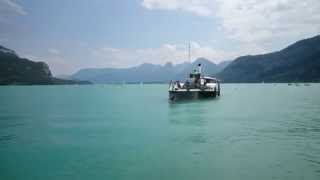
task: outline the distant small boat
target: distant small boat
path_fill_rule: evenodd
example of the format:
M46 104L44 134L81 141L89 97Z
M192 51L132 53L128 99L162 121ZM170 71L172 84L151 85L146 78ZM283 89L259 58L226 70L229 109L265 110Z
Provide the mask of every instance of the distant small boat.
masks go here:
M194 70L194 72L190 73L190 75L189 79L184 82L176 81L171 81L169 85L169 99L173 101L177 100L190 99L212 98L218 96L220 96L220 81L215 78L207 76L204 76L201 71L201 64L198 65L198 70Z
M310 84L308 83L304 83L304 86L310 86Z
M292 84L293 83L288 83L288 86L291 86Z

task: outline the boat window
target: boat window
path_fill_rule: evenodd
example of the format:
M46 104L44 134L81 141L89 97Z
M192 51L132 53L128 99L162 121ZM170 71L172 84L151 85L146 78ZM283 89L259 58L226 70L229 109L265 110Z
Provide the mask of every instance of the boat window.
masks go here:
M200 74L190 74L191 75L188 77L193 78L199 79L200 78Z
M212 79L206 79L206 83L215 83L216 81Z

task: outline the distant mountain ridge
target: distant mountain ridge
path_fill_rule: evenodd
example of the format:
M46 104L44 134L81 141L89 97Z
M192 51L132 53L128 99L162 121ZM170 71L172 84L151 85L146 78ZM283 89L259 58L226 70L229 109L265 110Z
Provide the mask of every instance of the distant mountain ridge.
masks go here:
M266 82L320 82L320 35L314 37L307 39L302 40L295 43L280 51L261 55L249 56L243 56L236 59L225 68L225 69L216 75L225 82L239 83L246 82L254 83L263 81Z
M198 58L192 63L187 62L179 64L166 63L165 65L158 65L145 63L135 67L129 68L94 68L82 69L67 78L71 80L66 80L53 77L47 64L43 62L35 62L28 59L19 57L13 50L0 46L0 85L17 84L81 84L85 84L89 81L96 83L118 83L124 81L128 83L141 82L167 82L171 80L184 80L193 69L200 63L202 64L204 73L208 75L215 75L224 82L231 83L246 83L269 82L320 82L320 35L311 38L302 40L295 43L280 51L266 54L258 55L241 56L232 61L226 61L216 64L204 58Z
M77 84L88 83L86 82L81 82L61 79L53 77L50 70L48 65L43 62L35 62L25 58L20 58L14 51L0 45L0 85L8 85L12 84L25 85L34 85L57 84Z
M84 80L90 81L96 83L117 83L125 81L129 83L140 82L168 82L171 80L184 80L188 75L199 63L203 65L203 69L204 73L209 74L217 73L221 71L229 62L225 62L218 64L216 64L204 58L198 58L192 63L187 62L175 65L169 62L164 65L160 65L145 63L135 67L129 68L93 68L83 69L70 76L71 79Z

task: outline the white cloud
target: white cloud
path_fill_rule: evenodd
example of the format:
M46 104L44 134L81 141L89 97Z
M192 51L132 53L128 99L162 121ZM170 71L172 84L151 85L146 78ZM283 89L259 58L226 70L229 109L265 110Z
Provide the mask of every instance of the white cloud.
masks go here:
M288 41L291 43L294 41L315 35L320 33L320 0L263 0L265 1L257 0L143 0L142 6L150 10L155 9L182 10L193 13L196 15L213 17L217 20L224 31L228 36L228 38L237 40L241 42L250 43L254 44L256 46L265 47L269 44L276 44L280 41Z
M48 51L49 53L55 55L59 55L61 53L60 50L59 50L55 48L49 48Z
M130 49L119 49L106 47L97 49L92 52L94 58L97 62L91 63L97 67L129 67L138 65L143 63L164 64L167 62L171 62L175 64L180 63L187 61L188 57L187 52L187 46L184 44L165 44L160 47L156 48ZM191 56L192 60L193 60L199 57L204 57L209 59L215 62L219 62L223 60L230 59L236 57L238 54L225 51L221 50L217 50L210 47L202 46L196 42L191 42Z
M151 10L154 9L158 9L177 10L182 10L194 13L201 16L208 16L213 14L213 11L212 6L207 6L213 4L211 3L212 1L210 0L143 0L142 5L144 7Z
M39 56L31 54L26 54L21 57L23 57L36 62L42 61L48 64L52 74L54 75L69 74L72 72L74 72L79 68L78 64L75 64L70 61L67 61L67 58L62 55L60 56L49 54L50 55Z
M0 0L0 12L7 11L13 12L21 15L26 15L27 13L22 6L18 4L12 0Z
M292 39L296 40L315 35L320 32L320 0L306 0L302 1L298 0L266 0L262 1L252 0L218 0L219 9L215 15L221 19L222 27L227 31L232 38L246 42L255 42L263 45L263 43L277 42L277 40L286 39Z
M57 57L48 56L44 58L40 61L44 61L49 65L51 72L54 76L56 75L60 75L69 74L70 72L74 72L76 71L78 67L77 65L72 63L66 59L67 58L61 56Z
M10 0L0 0L0 22L5 23L6 23L10 20L7 20L13 17L13 16L22 15L26 15L28 14L23 7L15 2L16 1Z
M1 38L0 36L0 43L5 43L9 41L9 39L7 38Z

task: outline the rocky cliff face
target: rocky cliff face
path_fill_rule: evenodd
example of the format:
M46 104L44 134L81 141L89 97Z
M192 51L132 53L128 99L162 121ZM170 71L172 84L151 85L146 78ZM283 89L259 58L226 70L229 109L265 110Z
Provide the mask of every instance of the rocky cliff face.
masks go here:
M4 47L0 45L0 85L18 84L27 85L31 85L54 84L74 84L78 82L72 81L68 81L52 77L52 75L48 65L43 62L35 62L24 58L20 58L14 51Z

